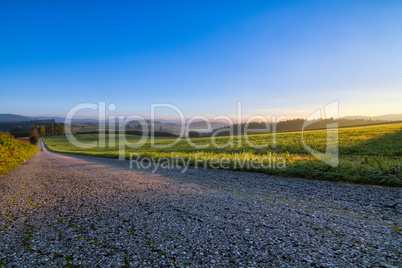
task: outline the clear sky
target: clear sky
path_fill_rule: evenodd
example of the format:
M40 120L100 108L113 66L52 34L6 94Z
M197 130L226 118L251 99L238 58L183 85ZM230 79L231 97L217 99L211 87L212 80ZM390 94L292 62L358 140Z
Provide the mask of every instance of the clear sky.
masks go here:
M402 0L324 1L140 1L95 1L85 4L80 1L0 1L0 113L12 113L31 116L51 115L64 116L75 105L86 102L95 103L102 101L116 105L115 115L149 114L150 103L169 103L181 108L186 115L231 115L236 113L237 101L242 101L244 115L286 115L290 117L305 117L328 103L339 100L340 115L376 115L402 112Z

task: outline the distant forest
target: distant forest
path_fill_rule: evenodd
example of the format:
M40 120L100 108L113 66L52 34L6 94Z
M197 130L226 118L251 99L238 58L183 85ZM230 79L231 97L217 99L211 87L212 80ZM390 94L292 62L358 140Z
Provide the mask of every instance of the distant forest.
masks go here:
M63 124L57 124L54 119L49 120L36 120L13 122L0 122L0 131L4 132L8 132L16 138L27 137L38 137L31 140L36 140L40 137L58 136L65 135L65 132Z
M50 125L56 124L55 120L53 119L49 120L32 120L24 121L4 122L0 122L0 131L5 132L9 131L13 128L18 127L20 127L27 131L28 131L35 127L39 125L49 126Z
M264 133L298 131L302 130L303 125L307 120L300 118L277 122L275 125L272 123L258 122L250 122L246 128L246 123L232 125L214 129L211 133L204 133L202 134L193 130L187 134L190 138L214 136L242 135L246 133L251 134ZM30 137L35 142L39 137L60 136L65 135L65 130L63 124L59 123L58 124L53 120L37 120L13 122L4 122L0 123L0 131L4 132L8 132L16 138L25 137ZM348 127L363 126L388 123L390 121L363 119L332 119L325 119L313 122L306 127L305 130L325 129L330 124L337 123L339 127ZM154 131L153 136L160 137L178 137L178 135L171 132L160 129L159 131ZM141 129L131 130L126 128L125 134L134 135L143 135L143 131ZM98 130L93 130L91 131L80 131L75 134L99 134ZM151 135L151 131L149 130L147 135ZM116 126L116 135L119 131ZM108 134L108 130L105 130L106 134Z

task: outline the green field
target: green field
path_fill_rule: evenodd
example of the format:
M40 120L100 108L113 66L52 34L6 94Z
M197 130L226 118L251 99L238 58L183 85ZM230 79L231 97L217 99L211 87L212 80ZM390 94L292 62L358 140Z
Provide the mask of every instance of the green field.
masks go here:
M244 136L241 137L241 146L239 146L237 138L221 137L216 138L216 144L223 146L225 148L217 148L211 144L211 138L202 138L190 139L193 143L206 148L193 148L185 138L172 147L162 148L153 148L149 139L141 148L125 148L125 155L128 159L131 152L137 154L134 159L157 161L169 161L172 157L181 163L185 162L200 167L224 168L259 172L281 176L298 177L322 180L392 186L402 186L401 164L402 160L402 123L377 126L346 128L339 129L339 164L336 168L317 159L306 151L303 145L301 132L281 133L276 134L276 144L273 144L273 134L249 135L249 140L252 144L247 144ZM116 146L109 146L108 142L110 137L106 135L106 147L86 149L76 147L69 142L66 137L52 137L46 138L45 142L50 149L56 151L116 158L119 156L118 135L114 141ZM327 135L326 130L304 132L304 141L310 147L318 151L325 152ZM76 139L84 143L97 142L100 136L92 134L74 136ZM161 145L168 144L175 140L170 138L156 138L155 145ZM138 143L140 136L126 135L127 141L131 143ZM254 164L240 166L243 159L248 159ZM255 148L251 145L267 145L265 148ZM223 162L223 166L216 164Z
M27 143L15 139L8 134L2 133L0 131L0 177L6 173L12 170L16 167L35 154L37 150L37 147Z

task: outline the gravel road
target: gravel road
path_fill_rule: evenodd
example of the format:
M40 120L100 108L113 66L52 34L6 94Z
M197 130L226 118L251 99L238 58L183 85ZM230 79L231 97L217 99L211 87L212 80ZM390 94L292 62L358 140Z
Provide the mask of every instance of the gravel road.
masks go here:
M402 189L398 188L371 187L276 177L253 173L189 168L184 174L178 168L159 170L154 174L146 170L129 169L129 161L54 153L47 150L41 143L37 154L13 171L0 178L0 267L43 266L54 267L93 266L128 267L159 267L163 266L186 267L346 267L402 267L401 195Z

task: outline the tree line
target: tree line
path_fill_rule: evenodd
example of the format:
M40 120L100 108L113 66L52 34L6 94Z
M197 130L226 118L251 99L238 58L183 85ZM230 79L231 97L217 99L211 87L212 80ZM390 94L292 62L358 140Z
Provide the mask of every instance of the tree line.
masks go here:
M28 131L28 132L38 125L42 125L47 126L51 125L56 124L55 120L53 119L49 119L51 120L31 120L27 121L9 122L0 122L0 131L5 132L10 131L14 128L20 127L19 128L14 130L24 131Z
M33 121L10 122L0 123L0 130L8 133L15 137L15 138L28 137L30 138L30 142L34 144L39 141L39 137L61 136L65 135L64 125L60 123L56 123L55 120L31 120Z

